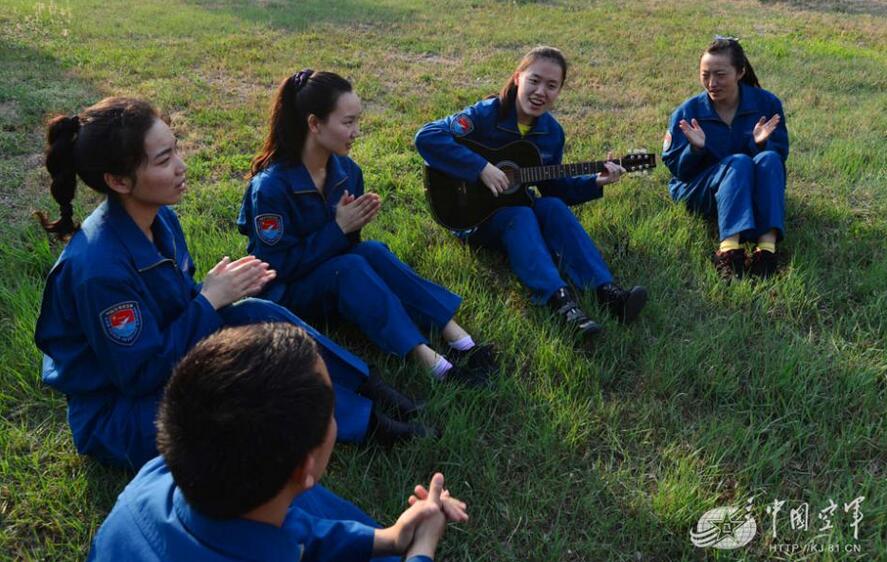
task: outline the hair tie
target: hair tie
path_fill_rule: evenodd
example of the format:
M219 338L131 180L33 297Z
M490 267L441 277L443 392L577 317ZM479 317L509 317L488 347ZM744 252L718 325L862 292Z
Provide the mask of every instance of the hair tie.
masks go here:
M715 41L725 41L739 43L739 38L730 36L719 35L715 35L714 38Z
M293 83L296 92L300 91L304 86L314 71L306 68L293 75L291 79Z
M75 114L64 121L64 130L73 137L78 135L81 125L80 116Z

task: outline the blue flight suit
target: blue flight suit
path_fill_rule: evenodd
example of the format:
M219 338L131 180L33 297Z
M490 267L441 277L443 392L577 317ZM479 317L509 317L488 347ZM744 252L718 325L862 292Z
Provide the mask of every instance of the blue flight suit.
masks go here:
M717 215L720 240L739 234L742 241L752 241L775 228L781 241L784 231L786 173L784 165L790 151L785 117L780 100L768 91L740 83L740 102L731 125L724 123L715 110L706 91L686 100L671 116L663 144L662 160L673 174L669 187L673 201L682 201L692 211L706 215ZM705 134L705 145L702 150L694 150L677 124L683 119L690 123L695 117ZM753 129L761 117L771 118L776 113L782 120L763 146L758 146L753 139Z
M499 210L475 230L456 234L474 244L506 252L515 275L532 291L532 301L537 304L546 303L558 289L567 286L561 275L561 269L580 289L593 289L611 282L613 278L594 242L568 206L582 203L603 196L602 188L596 184L595 174L539 182L537 186L542 196L535 198L534 207L508 207ZM496 97L481 101L461 112L427 124L420 129L415 138L416 147L429 166L457 178L471 182L480 182L480 174L487 162L483 157L456 142L456 137L464 137L494 148L522 139L531 142L539 149L544 165L562 164L565 139L563 129L549 112L536 119L530 132L523 137L518 128L516 111L513 106L505 117L500 116L500 100Z
M442 287L422 278L400 260L382 243L375 241L359 241L359 233L344 234L335 221L335 207L346 190L357 198L365 192L362 171L349 157L333 155L329 159L325 184L322 194L315 186L308 171L303 165L291 166L275 163L253 177L245 193L237 224L240 232L249 237L248 252L271 264L278 274L261 295L287 307L302 316L315 319L335 314L356 323L369 338L384 351L403 357L417 345L428 343L417 327L442 329L453 317L461 302L461 298Z
M247 299L216 311L200 293L200 286L193 281L194 268L178 218L170 208L161 208L152 226L154 244L148 240L118 201L112 197L100 205L84 222L82 228L72 237L48 276L34 341L44 354L43 381L67 396L69 421L77 450L107 463L137 468L156 455L154 422L157 405L174 366L197 342L222 327L269 321L288 321L308 331L317 342L331 374L336 392L336 416L342 440L363 440L373 403L353 392L369 375L366 364L326 338L285 309L265 300Z
M194 562L252 561L273 562L324 561L354 562L371 559L375 529L380 526L356 506L318 485L297 496L290 507L282 527L239 518L223 520L206 517L191 507L176 484L162 457L157 457L146 464L118 497L116 504L95 536L88 561L157 562L175 560ZM395 562L399 557L374 559Z

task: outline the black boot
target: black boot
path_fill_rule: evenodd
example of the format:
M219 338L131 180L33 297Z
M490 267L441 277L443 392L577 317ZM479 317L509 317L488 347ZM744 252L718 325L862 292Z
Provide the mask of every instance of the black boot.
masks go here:
M387 416L380 412L374 407L370 417L368 433L385 446L391 446L398 442L409 440L414 438L437 437L437 432L432 428L421 424L397 421Z
M565 286L555 292L548 302L549 307L559 315L569 325L573 327L583 336L589 336L602 332L602 327L593 320L588 317L580 308Z
M756 250L751 257L748 270L751 275L762 278L768 278L772 276L776 273L778 265L777 254L764 250Z
M357 393L371 400L376 404L403 417L409 417L414 416L424 408L426 403L423 401L416 401L406 396L393 387L385 383L374 367L370 367L370 371L369 376L365 383L357 390Z
M442 381L461 385L470 388L482 389L490 387L490 381L487 373L482 371L454 364L444 375Z
M461 365L473 371L479 372L486 376L492 376L498 373L499 367L499 362L495 347L491 344L479 344L465 351L461 351L451 348L448 354L453 360L454 364Z
M645 288L641 286L637 286L633 287L628 291L613 283L608 283L597 288L597 297L600 304L606 306L612 314L616 316L621 322L626 323L632 322L638 315L647 302L647 292Z
M733 250L718 251L714 254L713 263L720 279L728 283L734 279L738 279L743 277L745 273L746 254L742 248Z

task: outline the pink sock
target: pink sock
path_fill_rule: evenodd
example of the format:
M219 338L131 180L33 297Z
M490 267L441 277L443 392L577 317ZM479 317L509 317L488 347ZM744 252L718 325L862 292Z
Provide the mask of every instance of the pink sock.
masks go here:
M449 343L450 347L458 351L466 351L474 347L475 343L470 335L469 335Z
M451 369L453 365L442 355L438 355L438 358L434 366L432 367L431 372L432 376L439 380L441 380L446 376L447 372Z

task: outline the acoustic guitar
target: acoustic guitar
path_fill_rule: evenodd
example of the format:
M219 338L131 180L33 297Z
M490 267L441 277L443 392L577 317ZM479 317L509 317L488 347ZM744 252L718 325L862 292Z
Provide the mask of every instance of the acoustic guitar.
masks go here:
M530 206L534 203L528 187L541 182L568 177L598 173L605 171L604 160L557 165L543 165L541 155L535 145L525 140L516 141L499 148L492 148L468 139L461 138L456 141L477 153L503 171L509 179L509 187L497 197L479 180L473 183L455 178L429 166L425 166L425 192L434 220L449 230L466 230L476 227L500 209L515 206ZM627 154L621 158L612 160L629 172L651 169L656 166L655 154L641 152Z

